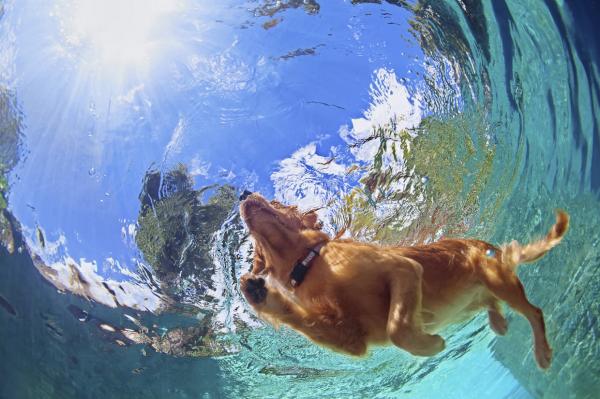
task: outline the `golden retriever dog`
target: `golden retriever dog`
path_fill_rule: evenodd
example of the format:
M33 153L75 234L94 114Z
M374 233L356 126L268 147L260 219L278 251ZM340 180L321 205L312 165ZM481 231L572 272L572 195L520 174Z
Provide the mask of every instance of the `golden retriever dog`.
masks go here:
M499 303L504 302L527 319L533 331L534 351L537 364L544 369L550 367L552 352L546 337L543 312L528 301L522 285L515 272L518 264L536 261L560 242L568 228L569 218L565 212L558 210L556 223L545 238L527 245L514 242L498 247L483 241L468 239L445 239L435 243L410 247L380 246L344 239L332 239L322 231L314 211L302 213L292 206L285 206L275 201L270 202L257 194L245 193L240 204L241 214L256 244L252 271L242 276L240 286L242 292L257 314L277 327L281 322L300 332L316 343L340 352L358 356L364 355L369 345L393 344L417 356L432 356L444 350L445 342L438 332L449 324L466 320L482 309L487 310L491 327L496 334L503 335L507 332L507 324Z

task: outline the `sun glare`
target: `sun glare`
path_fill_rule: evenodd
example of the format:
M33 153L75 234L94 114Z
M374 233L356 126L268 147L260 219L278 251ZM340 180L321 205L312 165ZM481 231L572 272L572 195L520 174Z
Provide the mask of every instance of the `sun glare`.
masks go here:
M160 42L164 37L165 18L179 10L180 4L177 0L78 0L69 4L61 14L61 30L67 45L75 49L86 61L105 66L127 67L147 63L159 46Z

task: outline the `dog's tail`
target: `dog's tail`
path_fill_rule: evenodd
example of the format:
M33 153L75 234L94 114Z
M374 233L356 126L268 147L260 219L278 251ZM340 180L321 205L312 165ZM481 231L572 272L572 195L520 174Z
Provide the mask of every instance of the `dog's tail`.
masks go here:
M567 213L559 209L556 214L556 222L550 230L546 237L537 241L526 245L522 245L515 241L503 246L502 251L503 263L515 268L520 264L533 262L544 256L549 250L558 245L568 230L569 224L569 217Z

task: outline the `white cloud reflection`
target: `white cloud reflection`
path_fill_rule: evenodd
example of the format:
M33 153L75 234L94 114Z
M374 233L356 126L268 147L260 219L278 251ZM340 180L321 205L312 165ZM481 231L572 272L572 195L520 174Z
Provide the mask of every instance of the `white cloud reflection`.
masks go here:
M318 212L327 230L334 212L334 202L352 189L353 185L347 174L352 164L371 165L379 148L380 140L376 138L354 147L343 146L331 148L330 152L336 156L330 158L317 154L317 144L313 142L299 149L289 157L279 162L279 167L271 176L275 189L276 198L285 203L298 205L303 209L326 207ZM344 125L339 128L339 135L348 145L370 138L377 127L388 126L393 122L397 131L408 129L418 126L423 116L423 111L418 94L411 94L408 88L399 82L394 71L382 68L374 71L374 79L369 92L371 99L370 105L361 118L351 119L351 126ZM383 163L395 169L403 168L402 163L393 160L391 151L383 153ZM381 204L380 210L386 209L385 204ZM346 159L346 163L342 163L338 159ZM402 181L396 184L403 185Z
M290 157L281 161L278 169L270 176L275 188L275 197L284 203L297 205L303 209L324 207L332 196L336 196L347 189L346 178L346 166L337 163L335 159L317 154L317 144L313 142L299 149Z
M381 68L374 72L375 77L373 82L370 86L371 103L369 107L361 118L352 119L352 127L342 126L339 131L341 138L349 144L370 137L377 127L389 125L392 120L396 126L397 131L408 129L418 126L422 118L422 107L418 95L411 95L407 87L399 82L394 71ZM350 148L356 160L369 163L373 161L380 143L378 138L368 142L358 147Z
M67 240L62 232L57 240L52 241L45 238L43 244L36 240L31 239L29 234L24 235L27 247L35 266L42 275L60 291L72 293L113 308L123 306L138 310L155 312L162 308L165 303L163 298L152 289L145 281L141 281L140 276L132 272L117 260L111 257L105 258L103 266L128 278L128 280L116 280L104 277L99 274L97 261L83 258L76 260L67 253Z

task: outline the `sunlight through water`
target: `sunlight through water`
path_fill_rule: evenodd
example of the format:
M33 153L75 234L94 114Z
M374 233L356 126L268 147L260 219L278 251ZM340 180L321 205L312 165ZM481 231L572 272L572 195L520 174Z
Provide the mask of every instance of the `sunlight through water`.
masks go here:
M55 6L52 15L60 20L60 29L65 50L77 54L85 64L97 69L106 68L112 71L124 68L142 68L160 55L160 51L172 32L167 29L167 19L184 9L182 0L80 0L76 1L65 0Z

